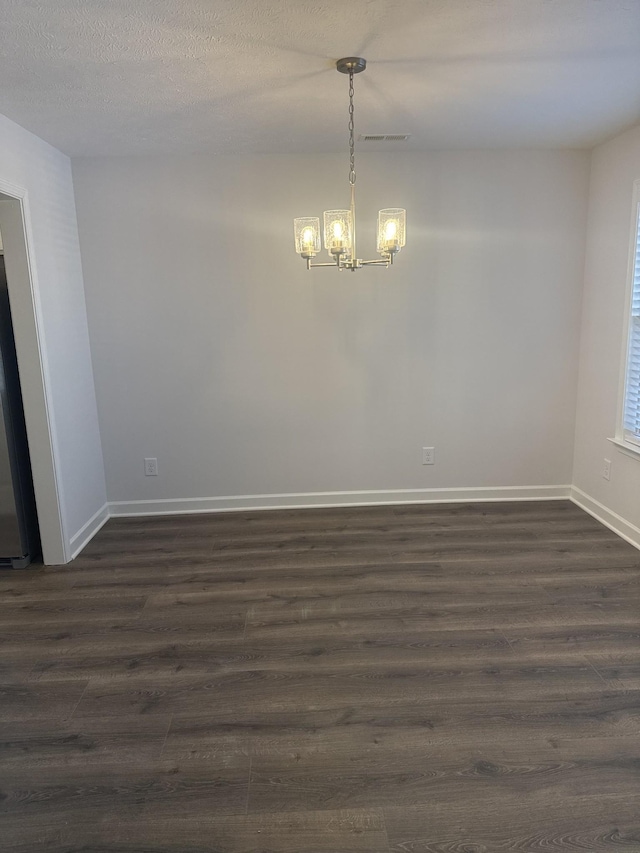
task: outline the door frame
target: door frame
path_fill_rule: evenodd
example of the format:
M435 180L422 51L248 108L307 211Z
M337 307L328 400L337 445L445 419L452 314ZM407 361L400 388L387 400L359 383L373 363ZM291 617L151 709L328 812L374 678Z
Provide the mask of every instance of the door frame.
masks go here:
M5 181L0 176L0 230L2 234L9 295L19 371L41 542L44 562L49 565L58 565L68 562L70 558L63 514L63 491L58 462L59 457L52 400L52 387L47 356L37 268L33 251L34 241L27 189Z

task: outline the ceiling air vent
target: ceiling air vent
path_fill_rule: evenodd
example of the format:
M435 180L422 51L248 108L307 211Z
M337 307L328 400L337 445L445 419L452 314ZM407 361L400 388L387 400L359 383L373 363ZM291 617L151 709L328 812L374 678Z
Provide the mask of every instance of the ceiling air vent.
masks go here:
M368 142L402 142L408 140L411 134L360 134L359 141Z

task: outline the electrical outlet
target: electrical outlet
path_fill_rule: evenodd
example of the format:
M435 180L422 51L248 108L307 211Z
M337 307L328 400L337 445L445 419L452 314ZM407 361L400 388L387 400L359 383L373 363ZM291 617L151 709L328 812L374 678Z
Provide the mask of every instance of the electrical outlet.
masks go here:
M422 465L435 465L435 447L422 447Z
M158 463L157 458L144 458L144 464L145 476L158 476Z
M610 480L611 476L611 460L605 458L603 466L602 475L606 480Z

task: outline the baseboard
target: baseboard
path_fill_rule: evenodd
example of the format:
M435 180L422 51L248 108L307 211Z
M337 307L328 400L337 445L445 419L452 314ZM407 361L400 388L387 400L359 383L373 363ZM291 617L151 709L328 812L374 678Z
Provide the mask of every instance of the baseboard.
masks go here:
M553 486L480 487L474 488L430 489L300 493L212 497L177 499L118 501L109 503L109 514L114 517L123 517L275 509L318 508L419 503L459 503L464 502L553 500L568 499L571 491L570 485Z
M640 549L640 529L626 520L610 509L575 486L571 486L570 499L578 506L635 547Z
M102 527L110 517L109 505L106 503L83 525L83 527L72 536L69 542L70 555L68 559L73 560L83 549Z

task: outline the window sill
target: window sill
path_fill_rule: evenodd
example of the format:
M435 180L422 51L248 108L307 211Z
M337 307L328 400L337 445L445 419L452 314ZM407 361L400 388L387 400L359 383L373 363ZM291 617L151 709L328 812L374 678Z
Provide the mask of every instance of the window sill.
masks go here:
M614 444L621 453L637 460L640 461L640 445L635 445L617 438L608 438L607 440Z

